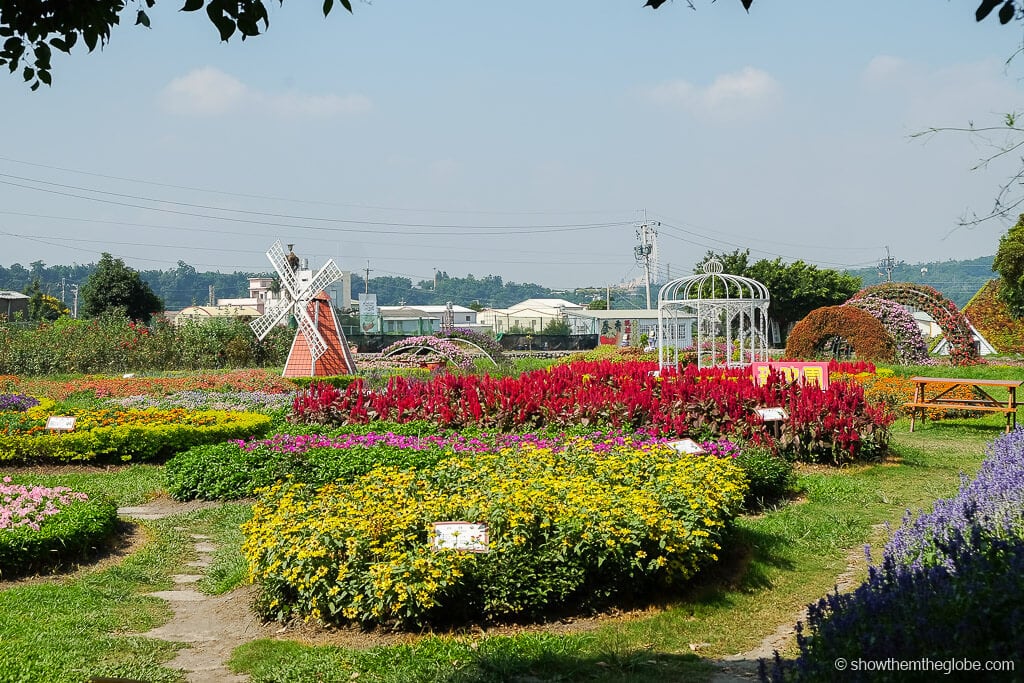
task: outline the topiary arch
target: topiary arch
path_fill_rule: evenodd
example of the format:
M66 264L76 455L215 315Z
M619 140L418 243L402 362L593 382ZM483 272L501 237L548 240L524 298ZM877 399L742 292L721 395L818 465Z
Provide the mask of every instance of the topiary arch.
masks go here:
M872 297L887 299L898 303L915 307L929 314L940 328L949 344L950 350L950 361L952 365L970 365L982 362L974 343L973 334L969 324L954 302L945 297L934 288L924 285L909 283L895 283L887 282L863 288L851 300Z
M893 336L895 343L895 362L904 365L927 365L935 363L930 355L920 327L908 309L892 300L869 296L857 299L852 299L844 304L865 310L881 322L888 332Z
M813 358L818 354L821 343L831 337L841 337L850 343L858 359L885 362L892 362L895 355L895 341L881 322L869 313L853 306L842 305L818 308L812 311L794 326L787 339L785 354L787 358Z

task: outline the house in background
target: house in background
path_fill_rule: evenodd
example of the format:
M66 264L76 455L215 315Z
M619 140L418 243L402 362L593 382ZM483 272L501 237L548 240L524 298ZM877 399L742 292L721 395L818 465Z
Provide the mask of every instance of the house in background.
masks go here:
M449 309L448 305L424 305L404 306L378 306L381 323L381 331L386 334L407 334L427 335L440 331L444 316ZM458 305L450 305L454 327L479 331L488 331L490 327L482 327L478 322L478 313L472 309Z
M925 339L929 340L942 334L941 328L928 313L920 310L910 309L914 318L918 325Z
M13 320L21 313L22 317L27 318L28 314L28 305L30 297L19 292L7 290L0 290L0 316L8 321Z
M570 319L573 314L585 310L583 306L561 299L529 299L504 309L488 308L479 312L478 317L479 324L497 335L515 331L539 334L549 324L553 321L565 322L571 324Z
M998 352L981 334L972 324L968 323L971 329L973 341L981 356L998 354ZM938 355L949 355L949 344L947 338L942 338L935 347L932 352Z
M638 344L645 335L647 344L652 345L657 344L658 330L658 309L584 310L571 312L568 317L573 334L599 334L599 344L631 345ZM684 348L692 346L696 317L683 317L678 320L679 329L678 336Z
M252 319L262 316L262 311L255 307L231 304L227 305L219 304L215 306L189 306L169 316L174 325L180 325L192 321L200 321L204 320L237 318Z

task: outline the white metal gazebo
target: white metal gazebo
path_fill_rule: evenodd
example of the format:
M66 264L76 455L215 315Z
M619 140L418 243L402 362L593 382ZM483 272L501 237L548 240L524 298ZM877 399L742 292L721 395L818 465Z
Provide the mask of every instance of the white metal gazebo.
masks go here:
M702 267L703 273L676 279L661 287L658 297L658 347L660 368L677 367L682 343L686 336L679 327L696 319L696 346L698 367L743 366L756 361L768 360L768 311L770 296L767 288L759 282L750 278L723 273L723 263L711 258Z

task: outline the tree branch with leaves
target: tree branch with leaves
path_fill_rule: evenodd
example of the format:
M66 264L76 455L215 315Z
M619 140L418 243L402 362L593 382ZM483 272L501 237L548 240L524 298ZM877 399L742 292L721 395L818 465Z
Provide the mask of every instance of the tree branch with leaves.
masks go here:
M155 6L157 0L0 0L0 66L7 66L12 75L19 71L32 90L37 90L41 84L51 85L52 79L52 57L54 51L69 53L82 42L90 52L109 43L113 28L121 23L122 13L132 17L136 26L151 27L151 20L147 11ZM181 11L194 13L203 10L223 41L227 41L237 33L242 40L259 35L269 29L269 17L264 0L185 0ZM1024 0L983 0L976 10L976 21L982 21L998 7L996 15L1001 23L1006 24L1015 18L1020 19ZM323 0L322 10L326 18L338 4L352 14L351 0ZM658 10L667 0L647 0L643 6ZM749 12L754 0L740 0L741 5ZM683 0L690 9L697 9L693 0Z

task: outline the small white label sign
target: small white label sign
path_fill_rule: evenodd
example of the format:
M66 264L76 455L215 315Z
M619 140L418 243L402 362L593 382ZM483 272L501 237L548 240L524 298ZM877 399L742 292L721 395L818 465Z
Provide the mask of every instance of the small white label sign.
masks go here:
M784 408L780 407L770 407L768 408L759 408L756 411L764 422L782 421L788 419L788 414Z
M691 439L690 438L669 442L666 444L678 452L693 455L702 455L707 453L701 446Z
M458 521L432 522L431 545L433 550L437 551L450 549L464 552L483 553L489 552L489 539L487 525L482 523L473 523Z
M74 430L76 418L73 416L49 416L45 428L51 431L72 431Z

